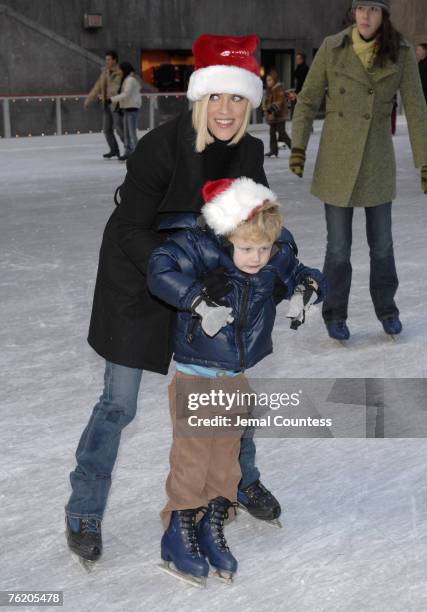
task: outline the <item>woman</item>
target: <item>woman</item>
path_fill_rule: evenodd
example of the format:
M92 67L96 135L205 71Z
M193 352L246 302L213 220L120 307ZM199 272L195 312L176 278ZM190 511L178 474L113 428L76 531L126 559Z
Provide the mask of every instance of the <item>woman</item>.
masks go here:
M124 141L125 149L123 155L118 158L122 161L126 161L136 147L137 143L137 131L138 113L141 103L140 84L135 75L133 66L127 62L123 62L119 65L123 73L123 79L119 93L111 98L112 103L119 103L119 107L123 111Z
M278 141L285 143L291 149L291 141L286 131L286 120L288 117L288 102L286 93L283 85L279 80L278 73L272 69L266 78L266 91L263 103L263 109L267 122L270 127L270 150L265 156L278 158Z
M316 56L298 100L293 121L292 142L293 146L289 164L295 174L302 176L305 160L305 152L314 118L321 102L326 93L326 113L313 180L311 192L326 203L327 243L324 270L330 284L330 290L323 306L323 316L329 335L337 340L347 340L350 335L346 322L352 270L350 262L353 211L355 207L365 207L367 237L370 250L370 291L376 314L387 334L399 334L402 328L394 298L398 285L393 249L391 223L391 202L395 196L395 160L390 127L390 119L395 93L400 90L406 113L415 166L422 168L422 189L427 190L427 114L414 53L410 46L394 28L390 20L390 0L366 1L353 0L355 24L336 35L326 38Z
M190 80L187 96L194 102L193 111L164 124L145 135L128 161L126 178L120 189L120 204L109 219L103 235L88 342L106 361L104 390L81 437L76 454L77 466L70 476L73 491L66 508L69 547L85 559L96 560L102 552L101 525L122 430L135 416L142 369L167 374L171 356L175 310L152 296L146 287L146 268L151 251L163 242L169 233L180 228L194 226L203 203L200 189L206 180L247 176L267 186L263 165L263 144L246 132L252 107L259 106L262 96L262 84L257 63L253 56L258 40L255 36L229 37L202 35L192 47L197 66ZM259 473L255 465L255 446L252 437L245 437L241 443L240 461L242 476L238 499L255 517L267 520L276 518L280 513L279 503L259 481ZM223 274L219 272L204 280L209 295L217 300L227 292Z

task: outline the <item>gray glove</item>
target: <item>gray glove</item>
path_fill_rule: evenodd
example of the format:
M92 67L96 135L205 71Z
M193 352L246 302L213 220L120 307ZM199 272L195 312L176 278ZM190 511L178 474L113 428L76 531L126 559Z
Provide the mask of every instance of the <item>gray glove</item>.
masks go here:
M307 278L304 283L297 286L290 301L288 312L286 316L291 319L291 329L297 330L299 326L305 322L305 314L318 297L317 291L318 287L317 282L310 278Z
M191 309L195 313L201 318L201 326L203 330L208 336L213 337L219 332L221 328L234 321L232 314L231 316L232 309L231 307L221 306L203 296L198 296L193 302Z

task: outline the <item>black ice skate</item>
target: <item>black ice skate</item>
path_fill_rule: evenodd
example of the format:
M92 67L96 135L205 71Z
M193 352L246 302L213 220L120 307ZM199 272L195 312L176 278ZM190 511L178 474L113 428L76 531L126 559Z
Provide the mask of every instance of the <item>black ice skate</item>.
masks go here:
M258 479L246 488L238 489L238 495L237 495L239 506L242 510L246 511L253 517L266 522L275 527L281 528L282 525L279 519L281 512L281 508L279 503L275 497L262 484Z
M391 340L396 341L398 334L400 334L402 330L402 324L400 320L398 315L392 315L381 320L384 331L388 336Z
M209 509L197 525L196 530L198 543L201 551L207 558L213 569L210 575L216 577L229 584L230 584L237 569L238 563L230 551L223 532L224 522L228 517L228 508L233 505L229 500L220 496L208 502Z
M89 519L70 517L66 516L66 534L68 545L71 551L76 554L83 567L88 571L92 571L94 562L98 560L102 553L102 544L101 521L93 518Z
M159 568L175 577L194 586L205 588L209 569L209 565L199 549L196 537L195 528L195 523L197 512L201 509L190 509L172 512L170 523L161 540L161 557L163 561Z

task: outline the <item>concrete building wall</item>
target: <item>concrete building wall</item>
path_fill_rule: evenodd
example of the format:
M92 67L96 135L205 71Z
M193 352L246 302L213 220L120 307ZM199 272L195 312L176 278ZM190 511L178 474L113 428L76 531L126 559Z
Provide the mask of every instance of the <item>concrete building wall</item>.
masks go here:
M2 0L0 6L9 7L24 17L101 58L108 47L117 49L121 58L139 66L141 49L190 49L193 41L202 33L224 34L231 33L238 35L256 32L264 49L302 49L311 57L313 48L318 48L325 36L340 30L346 12L351 4L350 0L218 0L111 0ZM0 54L8 68L8 93L15 94L13 87L30 94L35 87L39 93L39 83L51 78L50 91L55 84L57 93L63 93L65 84L59 73L67 74L67 91L87 91L94 78L93 65L83 69L78 59L78 67L73 68L74 56L71 48L67 54L56 45L42 41L40 37L20 29L18 37L14 35L12 23L4 11L0 15ZM83 29L83 16L85 12L102 13L103 28L91 31Z
M58 92L65 94L81 92L81 83L90 83L96 79L103 63L97 56L83 52L75 45L69 44L58 37L53 37L43 30L36 30L25 22L14 18L13 14L7 13L0 16L2 27L1 43L2 57L2 71L0 71L0 92L5 94L22 95L31 93L35 95L48 94Z
M397 28L403 33L408 40L414 44L423 43L427 43L427 0L394 0L392 7L392 19Z

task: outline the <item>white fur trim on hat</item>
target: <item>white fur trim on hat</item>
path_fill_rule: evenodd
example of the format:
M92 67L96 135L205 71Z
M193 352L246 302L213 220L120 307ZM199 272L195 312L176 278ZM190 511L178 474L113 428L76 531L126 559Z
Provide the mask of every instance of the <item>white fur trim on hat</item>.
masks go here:
M191 101L196 101L202 99L206 94L223 93L240 95L249 99L253 109L260 105L263 95L263 86L261 78L248 70L234 66L222 65L212 65L195 70L192 74L189 81L187 96Z
M269 189L263 185L255 182L251 179L246 177L242 177L237 179L225 190L220 193L209 201L202 207L201 211L208 226L212 228L217 235L224 235L232 233L240 223L247 220L251 213L256 207L261 205L267 200L275 202L277 199L276 195Z

